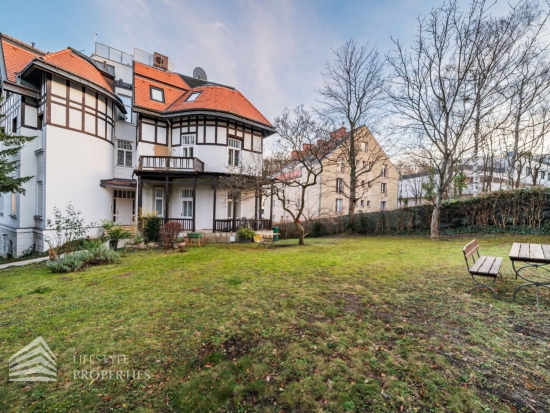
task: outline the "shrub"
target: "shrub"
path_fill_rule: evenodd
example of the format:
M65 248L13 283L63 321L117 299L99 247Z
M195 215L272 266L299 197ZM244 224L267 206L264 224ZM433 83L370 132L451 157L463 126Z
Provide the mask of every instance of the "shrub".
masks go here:
M162 226L163 219L155 214L147 214L141 218L141 229L143 234L147 241L158 241L160 237L160 230Z
M176 221L170 221L163 226L160 231L160 236L165 250L171 249L174 242L179 235L179 233L183 231L183 227L180 222Z
M311 235L314 237L320 237L323 231L323 224L319 221L315 221L312 226Z
M93 255L87 251L80 251L73 253L67 253L64 257L53 260L48 261L47 264L48 268L54 273L64 273L73 272L77 271L83 267L86 263Z
M110 240L117 240L129 238L131 236L130 232L124 230L122 226L111 221L107 220L102 220L102 226L105 231L105 233Z
M80 251L64 255L64 257L48 261L47 264L48 268L54 273L62 273L75 272L87 265L95 265L108 264L112 263L120 257L119 253L106 247L101 241L86 241L85 244L87 251Z
M252 240L255 234L255 231L248 227L242 227L237 230L237 235L238 235L240 239L247 240Z
M120 254L118 252L106 247L105 245L100 245L93 248L88 249L89 254L89 258L86 260L86 264L93 265L109 264L114 262L115 260L119 258Z
M44 240L49 246L51 255L58 256L62 253L68 253L74 251L75 243L78 240L84 238L86 234L86 230L84 226L84 218L81 217L81 212L75 210L73 205L70 202L66 207L65 215L56 205L53 209L53 219L47 219L46 224L47 228L52 230L52 238L46 236Z

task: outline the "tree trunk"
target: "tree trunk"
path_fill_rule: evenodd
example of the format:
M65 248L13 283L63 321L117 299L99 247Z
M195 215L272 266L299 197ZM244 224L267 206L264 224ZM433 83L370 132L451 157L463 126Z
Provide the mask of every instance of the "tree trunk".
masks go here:
M350 186L349 209L349 222L348 224L349 228L349 232L351 233L355 232L355 210L356 188L356 183L355 179L352 178L350 181Z
M305 239L304 241L305 235L305 230L303 226L298 222L295 222L295 224L299 232L299 240L298 244L301 245L305 245Z
M435 201L434 209L432 214L431 225L430 224L431 229L430 238L433 239L438 239L439 237L439 229L441 218L441 201L442 197L439 193L436 198L436 203Z

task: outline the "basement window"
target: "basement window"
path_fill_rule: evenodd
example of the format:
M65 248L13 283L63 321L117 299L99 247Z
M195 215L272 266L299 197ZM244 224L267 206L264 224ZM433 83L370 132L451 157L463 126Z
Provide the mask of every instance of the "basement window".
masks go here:
M200 92L194 92L187 98L186 102L192 102L196 100L200 94Z
M151 101L152 100L153 100L165 103L164 102L164 93L163 89L158 88L154 87L151 87L150 92Z

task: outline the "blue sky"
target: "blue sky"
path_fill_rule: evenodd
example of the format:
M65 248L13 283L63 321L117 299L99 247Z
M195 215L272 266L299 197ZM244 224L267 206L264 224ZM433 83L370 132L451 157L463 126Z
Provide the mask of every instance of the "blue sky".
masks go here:
M441 0L331 1L327 0L293 1L279 0L275 1L245 0L234 1L126 0L95 0L91 1L43 0L24 1L0 0L0 31L26 42L35 42L38 49L54 51L70 46L91 55L94 47L93 34L97 32L99 41L131 53L134 47L150 52L156 51L168 56L179 73L191 75L194 67L200 66L204 68L210 80L234 86L255 104L269 120L273 120L285 106L291 107L303 103L309 106L315 104L315 91L322 83L321 72L327 60L331 58L331 49L339 46L352 36L360 43L370 42L377 45L383 53L391 49L391 36L409 42L415 34L417 17L435 5L440 4Z

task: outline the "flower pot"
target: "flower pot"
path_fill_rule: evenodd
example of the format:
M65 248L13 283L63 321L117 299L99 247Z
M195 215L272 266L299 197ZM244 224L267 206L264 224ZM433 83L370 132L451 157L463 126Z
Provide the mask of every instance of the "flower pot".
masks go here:
M185 242L182 242L178 244L179 253L180 252L185 252L185 248L186 244Z
M118 240L110 240L109 242L110 248L116 251L118 248Z
M140 242L136 244L137 248L142 249L144 248L144 242Z

